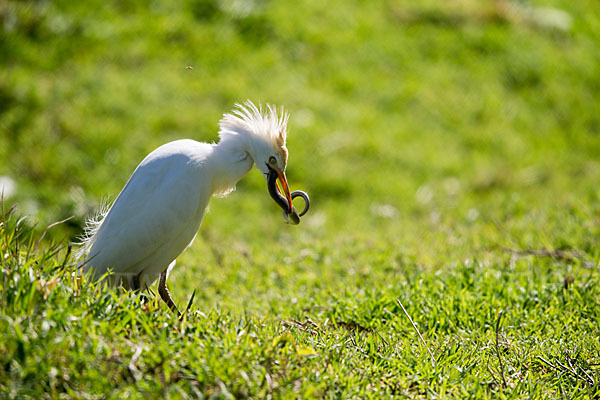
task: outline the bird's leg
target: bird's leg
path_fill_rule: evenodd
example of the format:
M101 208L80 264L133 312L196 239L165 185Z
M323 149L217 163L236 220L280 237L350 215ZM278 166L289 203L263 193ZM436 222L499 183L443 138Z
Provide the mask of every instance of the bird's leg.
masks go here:
M135 292L136 292L140 291L141 287L140 282L140 275L134 275L131 279L130 289Z
M146 304L149 300L148 296L144 293L142 291L142 286L141 281L142 273L141 273L137 275L133 275L129 281L129 286L130 290L134 292L137 296L136 296L139 300L141 305ZM145 287L148 291L148 288L146 284L144 284Z
M158 290L160 295L163 300L169 307L173 311L177 312L180 317L181 315L171 296L166 284L168 269L164 269L166 270L161 273L159 281Z

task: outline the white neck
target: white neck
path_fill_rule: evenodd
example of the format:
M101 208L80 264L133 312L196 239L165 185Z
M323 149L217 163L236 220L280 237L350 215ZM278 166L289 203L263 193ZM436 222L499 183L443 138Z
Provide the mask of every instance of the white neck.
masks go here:
M222 140L218 143L213 145L213 151L210 158L210 163L213 171L212 178L212 193L218 195L224 195L230 192L234 188L238 181L246 175L253 166L254 162L249 152L249 144L246 135L242 134Z

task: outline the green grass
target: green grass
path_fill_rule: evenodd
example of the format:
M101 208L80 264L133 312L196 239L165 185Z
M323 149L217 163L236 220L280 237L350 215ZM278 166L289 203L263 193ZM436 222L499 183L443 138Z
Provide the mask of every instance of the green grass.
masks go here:
M16 192L5 199L0 224L0 334L0 398L136 397L369 398L593 398L600 395L600 271L600 189L600 15L595 1L491 1L415 2L307 1L300 7L294 2L193 0L168 2L122 2L10 1L0 4L0 175L16 181ZM182 137L214 142L219 117L246 98L285 105L290 112L288 179L292 188L310 193L313 208L298 227L286 226L259 173L252 171L229 197L213 199L195 244L180 257L170 279L171 292L182 307L196 288L196 299L186 320L180 323L158 300L144 304L128 293L104 292L76 280L67 246L82 230L83 220L107 197L114 199L141 158L158 145ZM544 7L560 8L568 17L566 28L544 23ZM406 307L434 356L435 366L397 301ZM40 241L44 226L72 216L70 221L50 229Z

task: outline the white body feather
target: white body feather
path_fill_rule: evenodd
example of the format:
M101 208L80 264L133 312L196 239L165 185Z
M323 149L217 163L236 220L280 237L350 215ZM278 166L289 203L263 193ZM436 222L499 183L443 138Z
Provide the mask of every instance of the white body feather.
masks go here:
M101 276L111 269L116 276L130 277L143 271L144 280L150 283L158 278L161 272L192 242L199 227L211 194L211 186L206 184L210 179L204 166L213 146L188 140L183 140L164 145L149 154L137 168L103 220L97 232L91 239L93 241L84 270L86 273L93 269L94 275Z

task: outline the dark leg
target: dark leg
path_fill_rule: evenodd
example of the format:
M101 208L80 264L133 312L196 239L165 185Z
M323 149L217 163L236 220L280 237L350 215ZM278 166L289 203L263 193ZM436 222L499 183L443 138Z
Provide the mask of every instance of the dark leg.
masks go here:
M135 293L140 303L138 304L142 305L146 304L149 300L148 296L144 293L142 291L141 277L142 273L132 276L128 281L129 289ZM148 289L146 285L146 289Z
M140 282L140 275L134 275L131 280L130 287L132 291L136 291L134 292L140 291L141 287Z
M164 302L168 305L171 310L176 312L180 316L182 316L174 302L166 285L167 273L167 269L161 273L159 282L158 287L158 291L160 295Z

